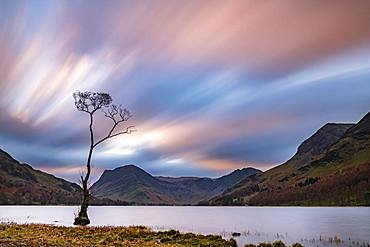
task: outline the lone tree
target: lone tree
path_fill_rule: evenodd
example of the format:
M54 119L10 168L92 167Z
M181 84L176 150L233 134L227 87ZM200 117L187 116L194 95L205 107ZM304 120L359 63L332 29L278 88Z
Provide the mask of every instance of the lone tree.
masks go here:
M86 225L90 223L87 212L90 194L89 191L88 184L91 171L91 162L93 151L98 145L111 138L125 134L132 134L134 126L129 126L124 129L126 130L116 130L120 125L122 123L128 121L132 117L131 113L120 105L116 105L112 104L112 99L110 95L106 93L88 92L90 91L82 92L78 91L73 94L77 110L87 113L89 116L90 122L89 126L90 138L90 144L87 158L86 167L87 168L85 176L81 176L81 180L83 191L83 198L80 210L74 222L75 225ZM98 111L103 112L104 116L108 118L113 122L112 126L107 135L98 140L95 140L93 128L94 120L94 113Z

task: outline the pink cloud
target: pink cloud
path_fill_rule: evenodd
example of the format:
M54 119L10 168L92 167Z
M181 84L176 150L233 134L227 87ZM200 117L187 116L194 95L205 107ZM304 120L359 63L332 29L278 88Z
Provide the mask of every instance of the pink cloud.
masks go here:
M107 40L118 40L122 44L142 47L142 53L154 60L163 58L167 61L178 62L191 61L195 62L204 61L221 64L243 65L251 70L283 70L296 68L359 45L366 45L370 40L370 16L366 10L370 8L370 3L366 1L292 1L198 1L178 2L158 1L154 4L130 3L114 10L98 25L105 30L104 34Z

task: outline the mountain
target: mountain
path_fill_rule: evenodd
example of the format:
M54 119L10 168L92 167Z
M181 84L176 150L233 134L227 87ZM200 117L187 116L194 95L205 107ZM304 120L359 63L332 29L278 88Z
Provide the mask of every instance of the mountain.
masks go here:
M252 174L258 173L261 171L251 168L247 168L235 171L230 174L217 179L189 177L181 177L177 178L167 177L154 177L140 168L129 164L128 166L120 167L113 170L106 170L98 181L92 186L91 191L93 195L90 201L91 204L98 205L126 205L132 203L136 204L177 205L194 204L202 200L207 200L239 182L243 179ZM0 149L0 205L5 204L68 205L78 205L82 197L82 190L80 186L39 170L33 169L29 164L21 164L7 153Z
M296 154L288 162L262 173L249 177L208 201L210 205L305 205L310 206L315 205L320 206L343 205L370 205L370 112L356 124L327 124L300 145Z
M7 153L0 149L0 204L79 204L81 199L81 189L78 185L56 177L41 171L33 169L29 164L21 164Z
M338 124L330 123L325 125L300 145L295 155L286 162L265 172L252 168L245 168L216 179L192 177L156 177L133 165L124 166L111 170L106 170L99 179L91 188L92 197L91 204L96 204L193 205L299 205L310 206L325 206L370 205L370 112L356 124ZM29 164L21 164L0 148L0 204L79 204L81 199L81 189L78 185L38 170L33 169Z
M82 195L82 190L80 186L39 170L34 169L29 165L20 163L7 153L0 149L0 205L78 205L81 203ZM99 199L91 196L90 201L90 205L127 205L127 202L119 201L114 201L107 199Z
M354 124L344 124L328 123L321 128L315 133L301 144L298 148L297 152L292 158L291 162L295 162L296 166L300 167L305 165L315 159L316 156L322 154L329 147L339 140L345 133L348 129L354 126Z
M111 170L106 170L99 179L91 188L91 194L98 198L107 198L113 200L119 200L137 204L160 205L187 205L196 204L201 201L207 200L221 193L226 189L236 184L248 176L262 172L253 168L246 168L232 172L232 173L216 179L192 177L155 177L138 167L133 165L127 165Z

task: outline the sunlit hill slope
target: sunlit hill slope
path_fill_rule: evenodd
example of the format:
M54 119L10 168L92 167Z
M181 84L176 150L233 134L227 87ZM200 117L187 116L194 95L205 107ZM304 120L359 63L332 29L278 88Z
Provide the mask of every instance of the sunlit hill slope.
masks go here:
M286 163L262 173L245 179L219 196L214 197L209 201L210 205L321 205L349 205L370 205L370 112L356 124L327 124L300 145L296 154Z

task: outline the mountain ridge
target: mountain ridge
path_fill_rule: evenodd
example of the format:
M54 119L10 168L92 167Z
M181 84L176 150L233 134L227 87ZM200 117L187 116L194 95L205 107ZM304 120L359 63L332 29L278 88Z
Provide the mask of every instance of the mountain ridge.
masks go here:
M143 205L262 205L335 206L355 206L370 205L370 113L367 113L357 124L344 124L330 123L326 124L299 145L293 157L286 162L263 172L254 168L247 168L239 169L218 178L196 177L177 177L153 176L139 167L132 164L104 171L98 181L91 187L92 196L91 204L118 205L136 204ZM34 168L27 164L22 164L0 148L0 204L78 205L82 196L80 186Z
M209 200L209 205L278 205L321 206L340 205L344 206L351 205L370 205L370 113L367 113L357 124L351 125L345 124L345 126L340 124L332 125L340 128L334 131L340 135L332 136L319 148L320 152L307 152L300 156L301 152L297 148L297 153L290 159L286 162L265 172L254 177L247 178L231 188L227 190L221 195L215 197ZM319 130L314 134L302 143L309 146L315 145L316 141L317 133L323 133ZM321 129L326 127L330 125L324 125Z
M175 177L153 176L133 164L119 167L112 170L105 170L97 182L95 182L91 188L91 193L98 198L108 198L114 200L123 200L134 203L141 204L154 204L177 205L189 205L198 203L200 201L208 199L213 196L222 192L227 188L235 184L245 177L255 173L262 172L256 169L250 168L238 169L229 174L215 179L204 177Z
M324 152L328 148L340 139L345 133L349 129L355 125L352 124L328 123L327 123L299 145L295 154L292 158L297 164L297 166L303 166L314 159L315 156L320 154Z
M28 164L21 163L15 159L8 153L1 149L0 150L0 205L79 205L81 202L82 194L82 190L79 185L34 168ZM90 201L92 205L127 205L127 202L119 201L115 201L104 199L99 199L92 197Z

